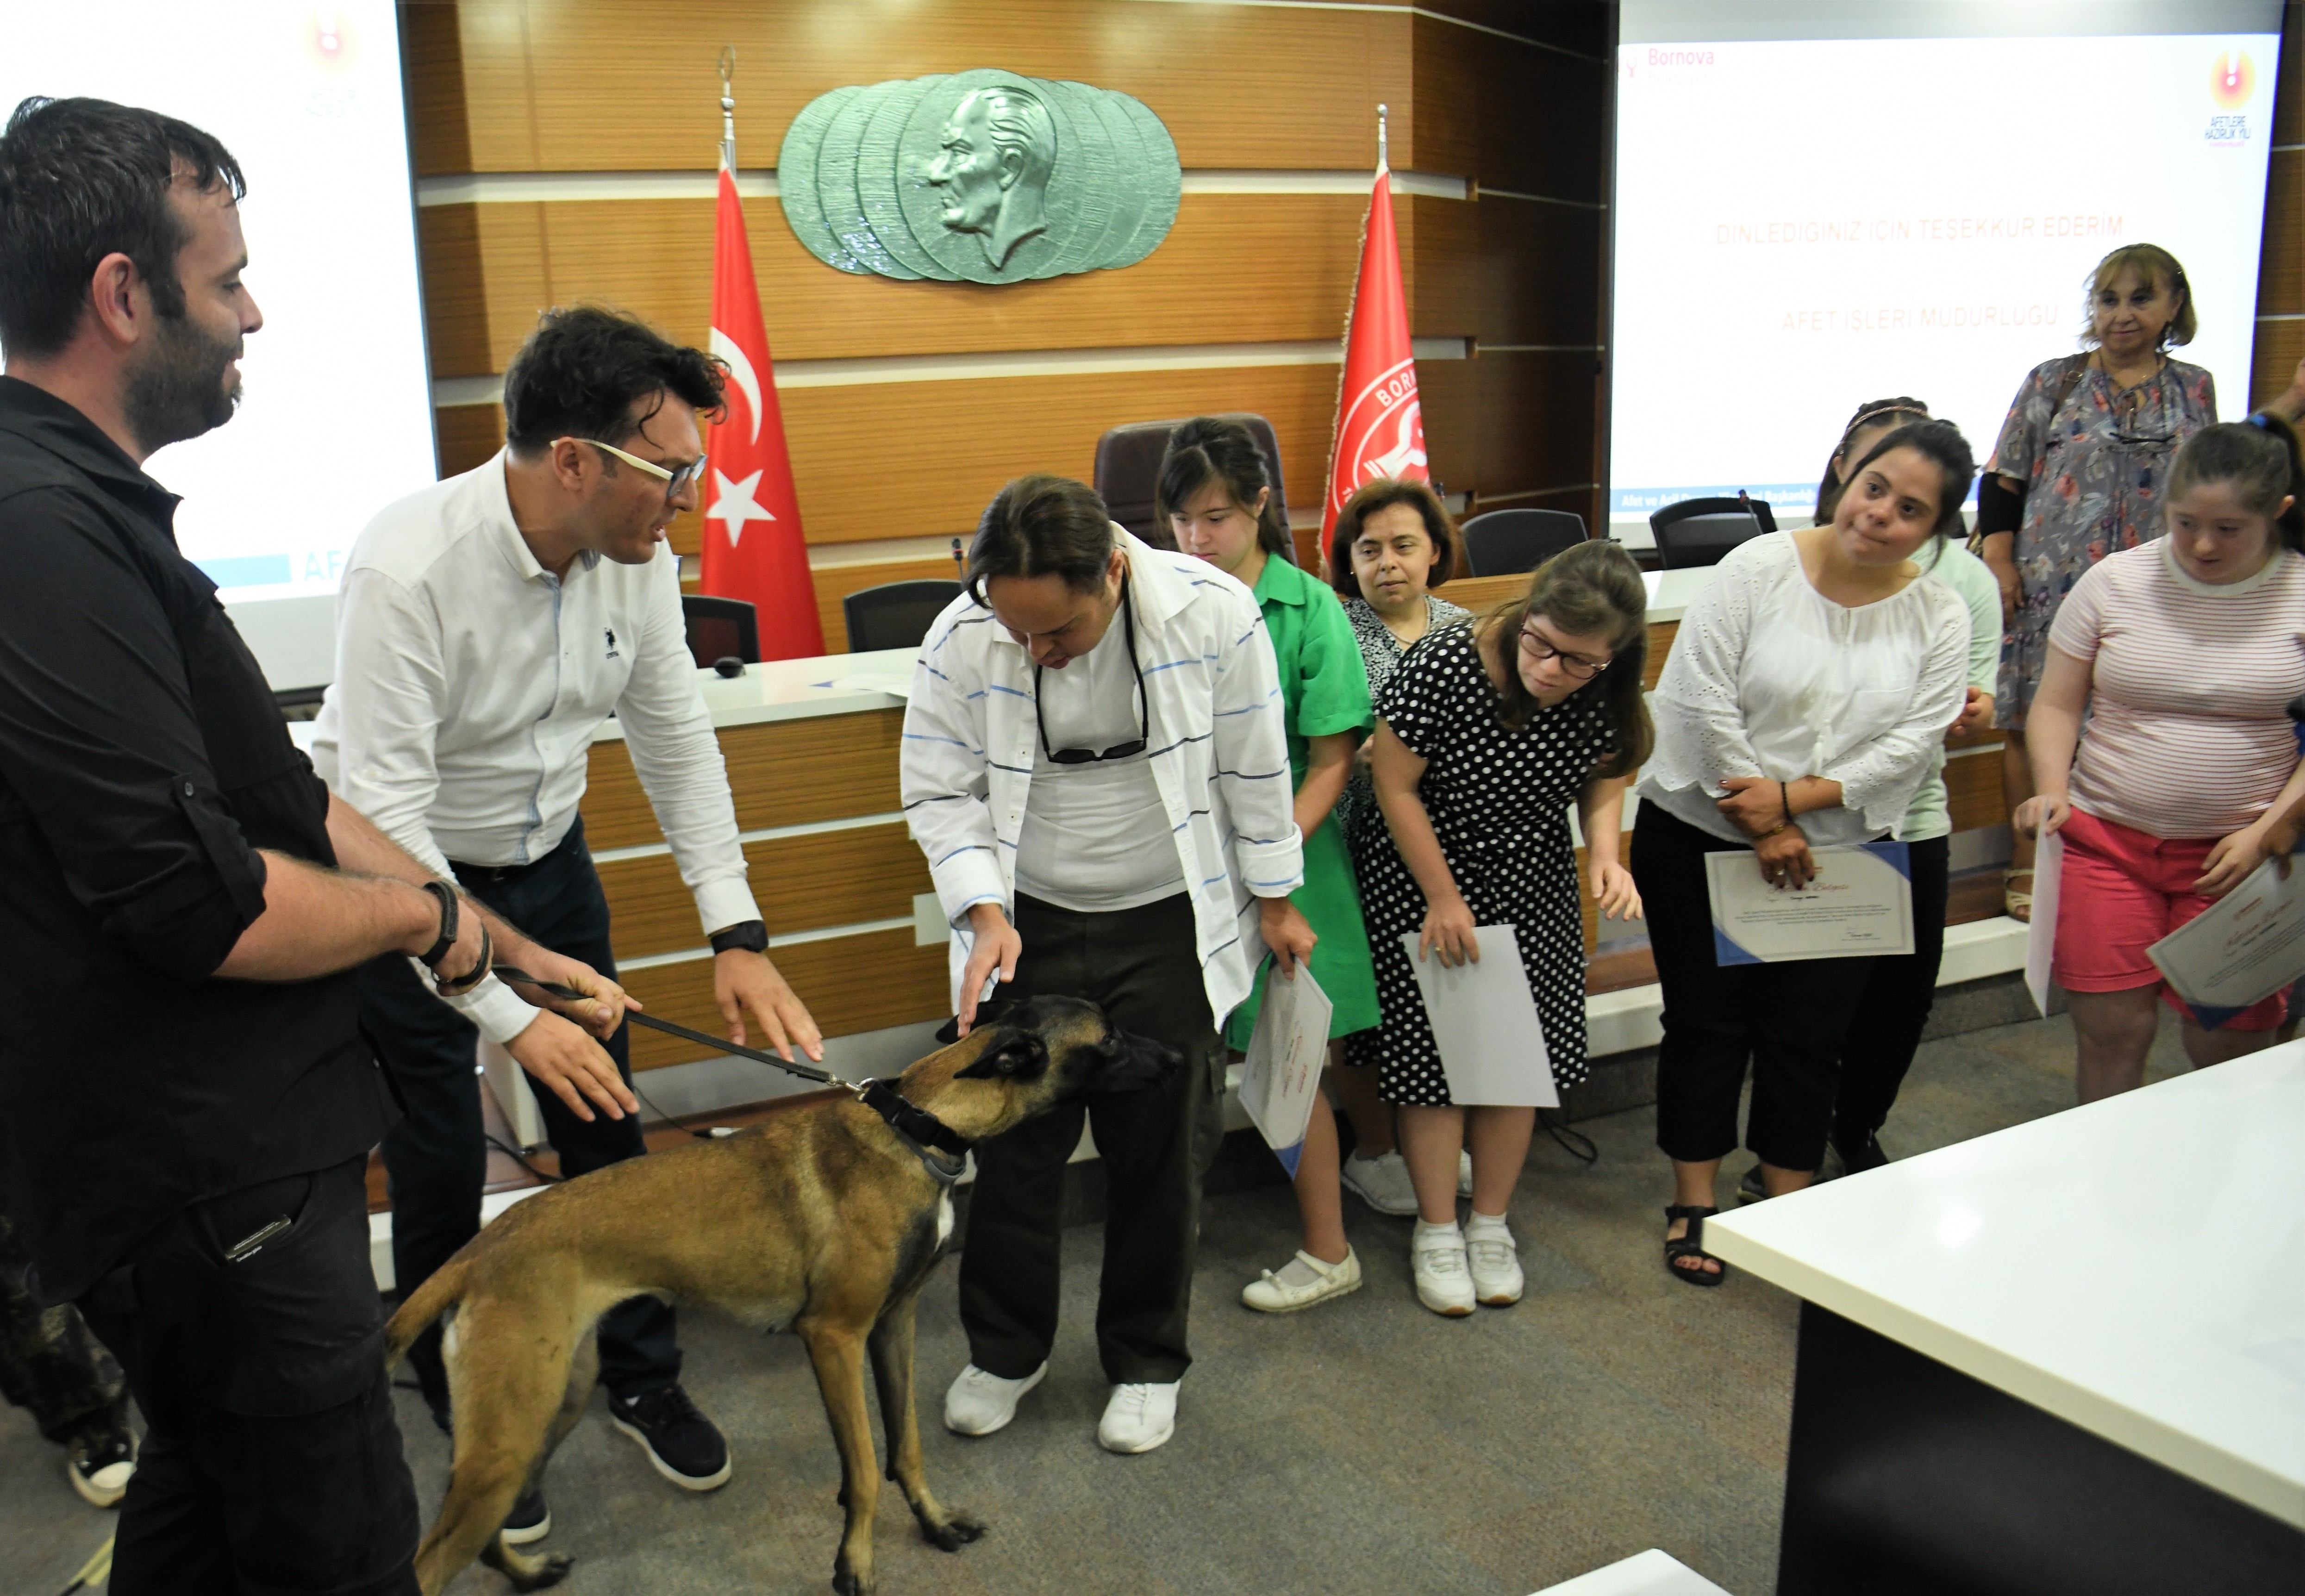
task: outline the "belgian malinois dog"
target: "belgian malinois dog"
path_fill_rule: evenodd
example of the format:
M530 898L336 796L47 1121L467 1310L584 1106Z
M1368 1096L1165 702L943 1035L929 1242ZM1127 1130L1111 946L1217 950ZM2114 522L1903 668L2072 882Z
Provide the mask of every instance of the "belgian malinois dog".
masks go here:
M880 1481L862 1381L869 1351L885 1428L889 1468L930 1542L949 1551L980 1537L983 1526L940 1505L925 1482L912 1387L916 1296L952 1234L948 1170L865 1102L844 1094L777 1116L740 1134L617 1164L552 1188L501 1216L410 1295L387 1326L388 1365L434 1320L449 1316L444 1349L455 1421L451 1484L415 1560L421 1591L434 1596L477 1556L528 1592L558 1583L572 1566L568 1556L523 1554L499 1539L502 1520L587 1406L597 1375L594 1323L614 1304L643 1293L715 1308L753 1328L795 1332L807 1346L842 1464L846 1528L834 1565L834 1590L856 1596L874 1589L872 1529ZM1153 1086L1181 1062L1173 1049L1117 1031L1092 1003L1046 997L1012 1007L906 1070L896 1084L903 1098L970 1143L994 1136L1065 1101Z

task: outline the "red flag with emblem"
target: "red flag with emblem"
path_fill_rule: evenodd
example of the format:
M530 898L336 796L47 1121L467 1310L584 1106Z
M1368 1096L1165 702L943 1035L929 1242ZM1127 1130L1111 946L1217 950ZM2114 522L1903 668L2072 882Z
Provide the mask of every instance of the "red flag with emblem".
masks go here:
M1322 532L1324 551L1341 507L1357 488L1376 478L1429 480L1421 412L1393 217L1388 169L1381 158L1375 175L1345 349Z
M802 527L753 269L734 178L724 164L719 184L710 350L728 365L726 414L710 431L701 564L702 590L709 595L747 600L755 606L761 658L768 660L822 655L825 644Z

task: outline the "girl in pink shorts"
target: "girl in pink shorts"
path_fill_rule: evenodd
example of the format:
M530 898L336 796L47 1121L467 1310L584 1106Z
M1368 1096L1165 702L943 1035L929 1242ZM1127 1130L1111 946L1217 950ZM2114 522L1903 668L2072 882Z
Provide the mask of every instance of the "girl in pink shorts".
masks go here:
M2165 536L2107 556L2076 581L2050 631L2048 658L2028 725L2037 794L2014 817L2020 833L2061 833L2065 840L2053 975L2067 989L2077 1036L2079 1098L2083 1103L2140 1086L2163 997L2180 1010L2185 1051L2196 1068L2267 1046L2285 1011L2278 994L2208 1030L2165 986L2146 949L2240 883L2268 855L2273 819L2305 794L2305 768L2286 706L2305 691L2305 462L2288 422L2263 412L2243 423L2210 426L2185 443L2167 478Z

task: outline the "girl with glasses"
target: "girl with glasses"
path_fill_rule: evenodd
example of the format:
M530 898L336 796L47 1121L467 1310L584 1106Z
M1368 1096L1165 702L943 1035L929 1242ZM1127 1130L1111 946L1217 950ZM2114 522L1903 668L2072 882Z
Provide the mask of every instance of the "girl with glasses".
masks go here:
M1621 548L1588 541L1539 567L1525 597L1470 624L1445 627L1423 639L1400 662L1379 701L1372 777L1389 842L1365 828L1356 845L1383 1016L1378 1030L1348 1039L1348 1056L1378 1065L1381 1095L1399 1106L1399 1133L1419 1209L1410 1257L1419 1301L1451 1318L1518 1301L1526 1284L1506 1216L1535 1126L1535 1106L1455 1105L1403 938L1415 938L1418 956L1456 965L1477 958L1476 927L1511 925L1535 998L1553 1082L1571 1087L1586 1074L1582 916L1569 804L1578 804L1588 850L1590 888L1604 915L1637 917L1641 900L1619 858L1620 815L1627 777L1648 754L1652 729L1643 700L1646 595L1638 570ZM1456 1210L1459 1155L1470 1143L1471 1216L1460 1229Z
M1181 424L1171 436L1156 486L1156 517L1175 537L1177 548L1247 585L1261 609L1277 662L1297 828L1303 837L1305 882L1289 896L1317 938L1306 966L1334 1006L1329 1033L1338 1039L1377 1023L1377 993L1353 870L1340 825L1331 818L1359 739L1371 722L1371 699L1352 631L1334 592L1295 565L1285 510L1272 486L1269 464L1248 429L1229 418L1201 417ZM1267 1312L1292 1312L1358 1289L1363 1273L1343 1230L1337 1133L1326 1099L1316 1100L1294 1178L1304 1225L1303 1244L1287 1264L1244 1287L1245 1305ZM1233 1011L1222 1032L1228 1047L1246 1050L1274 966L1265 963L1247 999Z
M1749 1059L1755 1082L1745 1143L1760 1158L1765 1192L1773 1196L1807 1185L1823 1159L1840 1054L1867 975L1862 958L1718 965L1707 884L1706 854L1750 849L1768 880L1798 888L1817 873L1809 846L1904 835L1911 805L1964 701L1971 621L1961 598L1927 575L1932 545L1958 525L1974 464L1967 443L1951 424L1929 420L1897 428L1855 463L1827 525L1751 540L1729 553L1685 614L1654 694L1656 749L1643 771L1633 875L1650 910L1652 948L1664 1001L1658 1071L1657 1139L1675 1171L1663 1260L1676 1280L1716 1286L1723 1269L1701 1248L1721 1159L1736 1145L1739 1100Z

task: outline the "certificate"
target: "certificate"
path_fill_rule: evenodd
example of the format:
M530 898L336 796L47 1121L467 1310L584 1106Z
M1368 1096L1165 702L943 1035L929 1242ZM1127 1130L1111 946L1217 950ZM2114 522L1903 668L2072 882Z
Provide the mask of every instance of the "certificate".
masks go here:
M2046 1018L2058 1011L2053 989L2054 952L2061 893L2063 843L2059 832L2042 836L2037 845L2033 897L2028 936L2026 985L2040 1014Z
M1479 961L1453 967L1443 964L1437 953L1419 959L1417 933L1400 938L1422 996L1453 1104L1553 1108L1560 1104L1541 1025L1512 925L1476 927Z
M1326 1057L1333 1005L1300 960L1293 980L1274 967L1267 971L1263 999L1245 1058L1238 1091L1243 1108L1293 1179L1316 1100Z
M2292 867L2284 878L2276 861L2267 861L2205 912L2147 949L2151 959L2207 1029L2216 1029L2243 1009L2305 977L2305 869Z
M1708 853L1705 857L1717 966L1864 955L1901 955L1914 952L1909 854L1903 842L1884 841L1852 845L1812 848L1817 873L1806 888L1773 887L1763 875L1756 855L1749 850Z

